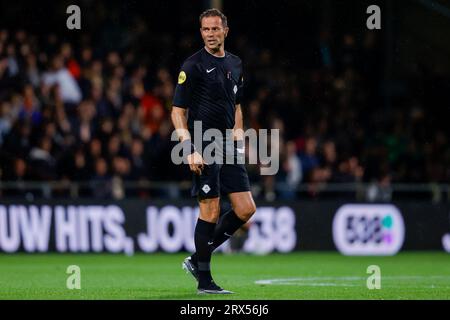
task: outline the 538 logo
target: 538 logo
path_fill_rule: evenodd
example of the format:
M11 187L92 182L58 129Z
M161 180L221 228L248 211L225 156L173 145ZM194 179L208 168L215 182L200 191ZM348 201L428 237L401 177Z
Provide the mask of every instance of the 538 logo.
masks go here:
M346 255L395 255L400 249L404 240L404 225L402 216L400 212L394 205L386 204L381 205L363 204L348 204L339 208L333 220L333 236L334 242L339 251Z

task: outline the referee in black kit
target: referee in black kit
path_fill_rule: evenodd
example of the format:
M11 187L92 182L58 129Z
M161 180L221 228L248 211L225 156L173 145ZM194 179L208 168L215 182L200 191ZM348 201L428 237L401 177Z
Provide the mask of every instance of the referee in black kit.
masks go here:
M218 9L208 9L200 15L200 30L205 46L186 60L182 65L174 95L171 119L184 149L188 149L187 161L193 174L192 195L198 198L200 213L195 229L194 239L196 251L192 256L186 258L182 264L183 268L192 274L198 282L198 294L229 294L233 292L223 289L215 283L211 275L210 262L213 251L232 236L241 226L247 222L256 211L256 207L250 191L249 179L244 164L233 162L213 163L206 161L191 140L192 134L201 134L209 129L218 129L224 136L227 129L233 130L233 149L243 157L243 121L240 103L243 85L242 64L240 58L224 50L224 42L229 30L226 17ZM220 193L228 194L232 208L220 217ZM194 133L194 121L201 121L202 131ZM208 143L202 141L202 150ZM223 148L222 157L228 155Z

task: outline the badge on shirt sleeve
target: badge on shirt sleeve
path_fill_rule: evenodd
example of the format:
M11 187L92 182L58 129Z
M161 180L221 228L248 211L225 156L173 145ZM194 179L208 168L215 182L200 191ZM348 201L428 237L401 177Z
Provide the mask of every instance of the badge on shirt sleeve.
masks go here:
M183 71L182 70L179 74L178 79L178 84L181 84L185 82L187 77L186 73Z

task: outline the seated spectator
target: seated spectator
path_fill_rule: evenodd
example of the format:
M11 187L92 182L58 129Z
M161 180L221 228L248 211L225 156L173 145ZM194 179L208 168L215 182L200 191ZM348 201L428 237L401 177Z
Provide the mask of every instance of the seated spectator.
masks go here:
M300 154L300 159L302 167L302 176L307 177L311 174L312 170L319 166L319 159L317 155L317 139L314 137L307 137L305 143L304 149Z
M108 172L108 166L106 161L102 158L98 158L95 162L95 172L90 182L91 190L91 195L95 198L102 199L106 199L112 197L112 186L111 177Z

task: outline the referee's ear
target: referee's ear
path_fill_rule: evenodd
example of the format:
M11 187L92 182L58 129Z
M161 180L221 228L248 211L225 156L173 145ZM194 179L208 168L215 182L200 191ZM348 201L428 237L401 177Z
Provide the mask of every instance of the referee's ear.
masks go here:
M229 27L225 27L224 30L224 37L226 38L228 34L229 30Z

